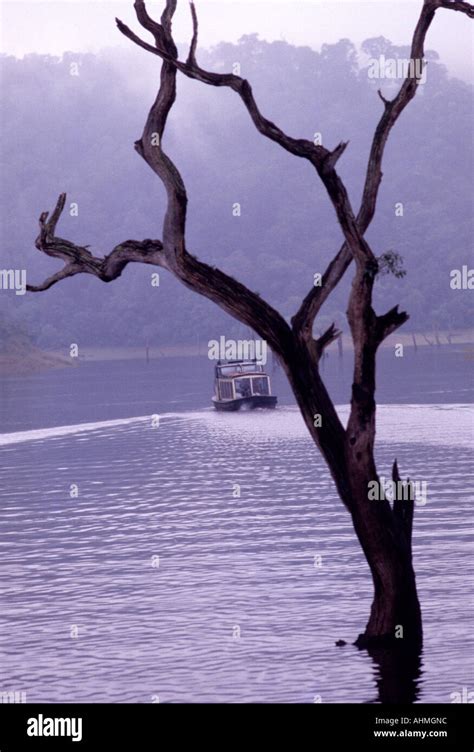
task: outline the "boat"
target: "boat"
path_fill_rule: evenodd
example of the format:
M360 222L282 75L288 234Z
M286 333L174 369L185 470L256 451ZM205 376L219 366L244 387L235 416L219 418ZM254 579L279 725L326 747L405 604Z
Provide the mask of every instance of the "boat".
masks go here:
M241 409L270 408L275 408L277 401L277 397L271 394L271 386L270 379L264 369L263 365L255 359L247 360L218 360L215 369L214 395L212 399L215 408L219 411L237 411Z

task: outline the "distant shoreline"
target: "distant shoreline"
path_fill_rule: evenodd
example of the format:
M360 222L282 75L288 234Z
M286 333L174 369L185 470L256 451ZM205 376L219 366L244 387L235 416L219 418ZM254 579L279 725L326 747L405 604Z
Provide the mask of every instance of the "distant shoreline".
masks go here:
M398 344L409 347L423 347L433 346L474 344L474 328L455 331L441 331L437 333L396 333L387 338L382 347L386 348L393 347ZM92 347L80 347L79 356L79 361L138 360L147 360L147 347L143 345L138 347ZM195 357L207 355L207 341L203 341L198 345L149 345L148 350L148 359L154 359L176 357ZM342 350L352 350L352 342L349 334L342 334ZM338 352L338 345L337 340L328 348L328 352ZM65 357L60 351L54 351L54 355ZM438 336L439 345L435 342ZM451 343L447 340L451 337Z
M24 347L20 350L14 349L11 351L0 353L0 375L24 375L63 368L73 367L77 364L62 354L56 352L44 351L34 347Z
M80 366L84 362L99 362L121 360L155 360L163 358L184 357L201 357L207 355L207 342L203 341L200 345L166 345L127 347L103 346L79 346L79 354L77 358L70 357L67 352L59 350L41 350L35 347L16 349L11 352L0 353L0 375L21 375L41 372L54 369ZM381 347L388 348L401 344L405 347L442 347L448 345L474 345L474 328L455 331L441 331L437 333L395 333L388 338ZM343 351L352 351L352 343L349 333L341 336ZM328 348L328 352L337 353L339 346L337 340Z

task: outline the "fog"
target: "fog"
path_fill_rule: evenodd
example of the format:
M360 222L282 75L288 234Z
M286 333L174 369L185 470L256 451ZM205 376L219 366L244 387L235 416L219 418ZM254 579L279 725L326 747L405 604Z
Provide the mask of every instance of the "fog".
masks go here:
M388 0L321 2L314 0L291 2L283 0L253 0L246 2L234 2L230 0L197 0L196 4L200 21L200 46L208 47L224 40L235 42L243 35L258 32L261 38L269 41L282 39L296 45L307 45L318 51L323 43L333 43L342 38L349 38L357 44L368 37L383 35L399 46L408 44L423 0L405 0L399 3ZM89 3L78 0L65 0L47 3L42 0L15 1L2 3L2 47L4 52L18 56L31 52L59 54L67 50L78 51L95 51L108 46L129 46L129 42L121 37L115 28L114 19L116 15L129 25L136 24L132 0L95 0ZM466 79L472 77L472 40L471 29L462 14L441 10L427 37L428 45L437 50L442 61L452 74ZM179 2L174 22L175 38L183 43L190 38L190 18L188 2ZM163 6L161 2L149 2L150 13L159 15Z

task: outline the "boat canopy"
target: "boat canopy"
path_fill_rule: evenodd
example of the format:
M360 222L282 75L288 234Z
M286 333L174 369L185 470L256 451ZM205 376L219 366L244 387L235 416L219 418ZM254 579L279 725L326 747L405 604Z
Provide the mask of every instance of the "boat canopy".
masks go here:
M216 367L216 377L224 377L231 378L236 377L242 374L257 374L264 373L264 366L255 360L236 360L234 361L218 361Z

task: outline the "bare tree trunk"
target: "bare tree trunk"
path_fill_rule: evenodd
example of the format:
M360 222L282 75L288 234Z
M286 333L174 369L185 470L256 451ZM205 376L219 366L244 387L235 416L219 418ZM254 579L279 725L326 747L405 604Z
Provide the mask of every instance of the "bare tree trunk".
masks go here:
M351 443L350 438L341 425L328 395L321 398L325 391L317 370L317 365L304 343L299 343L284 359L283 364L305 422L328 466L341 499L351 514L354 529L371 571L374 587L374 598L365 632L358 637L356 644L363 646L382 644L422 645L422 618L417 594L415 575L412 564L411 541L413 502L409 500L395 501L392 508L387 500L369 500L369 483L378 479L372 451L360 454ZM326 426L316 427L318 415L332 420L331 432ZM393 481L399 482L398 468L394 464Z
M422 627L421 612L417 594L416 583L411 557L411 547L402 526L398 525L392 511L388 512L380 506L383 502L367 500L367 493L359 488L359 499L355 499L353 517L354 527L370 567L374 585L374 596L369 620L365 632L358 637L356 644L363 646L380 643L422 645Z

